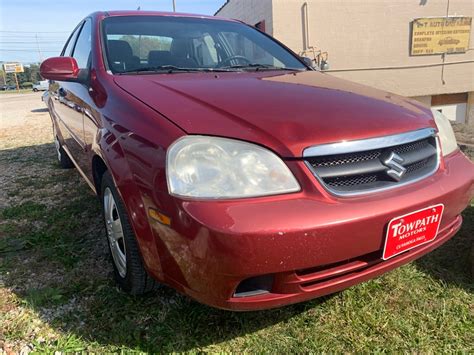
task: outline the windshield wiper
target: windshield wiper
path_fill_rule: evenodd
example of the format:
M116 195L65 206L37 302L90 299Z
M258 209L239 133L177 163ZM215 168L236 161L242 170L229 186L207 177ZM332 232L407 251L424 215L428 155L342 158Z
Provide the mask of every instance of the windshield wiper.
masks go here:
M150 73L164 72L168 73L181 72L226 72L233 71L228 68L190 68L180 67L172 65L161 65L163 66L158 66L138 68L125 71L117 73L117 74Z
M177 72L194 72L199 70L192 68L185 68L172 65L164 65L162 66L154 66L138 68L132 69L117 73L118 74L142 73L151 72L166 72L170 73Z
M293 71L301 71L300 69L283 67L279 67L272 65L268 64L254 63L248 63L250 64L246 64L227 66L221 68L226 69L239 69L243 70L248 69L255 69L255 71L264 70L272 70Z

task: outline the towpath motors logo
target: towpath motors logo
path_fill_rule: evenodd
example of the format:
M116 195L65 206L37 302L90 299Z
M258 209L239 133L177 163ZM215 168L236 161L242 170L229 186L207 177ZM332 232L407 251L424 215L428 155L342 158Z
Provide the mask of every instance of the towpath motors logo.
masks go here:
M432 241L436 238L441 221L444 208L444 204L439 204L392 219L388 226L383 255L383 259L385 260L413 248Z

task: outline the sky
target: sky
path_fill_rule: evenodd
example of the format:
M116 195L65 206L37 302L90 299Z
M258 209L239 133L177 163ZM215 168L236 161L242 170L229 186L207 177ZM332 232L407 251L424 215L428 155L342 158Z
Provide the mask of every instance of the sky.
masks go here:
M140 6L141 10L172 11L172 0L64 0L60 1L38 0L0 0L0 61L6 61L27 63L38 62L42 59L59 54L70 33L83 18L94 11L107 10L135 10ZM226 0L176 0L177 12L183 12L213 15Z

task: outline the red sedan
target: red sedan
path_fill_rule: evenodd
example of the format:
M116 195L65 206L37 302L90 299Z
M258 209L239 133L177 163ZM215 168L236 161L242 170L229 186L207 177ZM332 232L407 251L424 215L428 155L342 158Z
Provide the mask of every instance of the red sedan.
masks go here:
M102 202L105 225L117 283L124 290L137 295L154 289L158 282L167 284L203 303L230 310L254 310L281 306L329 294L369 279L422 256L450 239L462 225L461 213L474 195L474 166L459 150L448 119L414 101L339 79L315 70L281 43L254 28L236 21L204 16L136 11L132 12L97 12L87 17L74 30L59 57L48 59L41 64L41 75L51 81L48 100L59 162L65 169L75 166Z

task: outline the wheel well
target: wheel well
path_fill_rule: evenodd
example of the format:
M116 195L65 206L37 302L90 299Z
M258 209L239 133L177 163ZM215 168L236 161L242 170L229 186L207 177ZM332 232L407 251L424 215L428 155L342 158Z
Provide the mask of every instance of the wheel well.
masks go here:
M96 188L97 195L101 196L101 183L103 174L108 170L107 166L106 165L102 159L97 155L93 157L92 162L92 170L95 188Z

